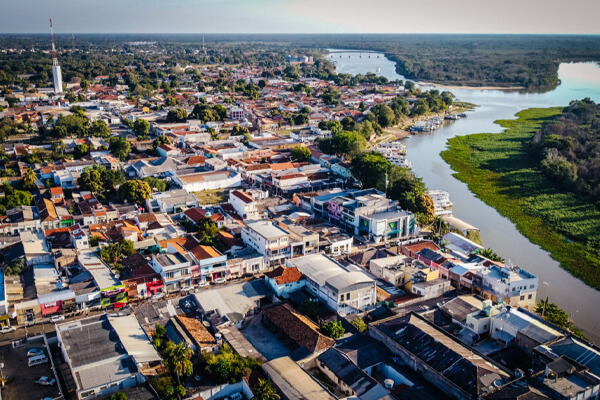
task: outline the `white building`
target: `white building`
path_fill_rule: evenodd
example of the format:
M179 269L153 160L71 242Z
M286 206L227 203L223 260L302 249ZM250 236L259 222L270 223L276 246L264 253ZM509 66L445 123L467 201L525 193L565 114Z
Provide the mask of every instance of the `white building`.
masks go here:
M306 288L332 309L341 315L353 314L365 311L375 306L376 302L376 282L357 267L345 267L331 258L322 254L312 254L305 256L286 260L286 267L295 267L306 276Z
M452 209L453 205L450 200L450 196L448 191L443 190L431 190L426 193L432 198L434 205L434 212L436 216L452 216Z
M180 289L185 286L191 285L192 279L192 275L191 270L192 260L178 253L167 254L154 255L148 264L162 277L167 291L172 291Z
M519 306L529 310L535 310L536 297L538 286L538 278L532 274L518 267L512 267L508 266L500 267L495 264L490 267L479 270L474 280L474 285L481 290L482 296L495 302L499 302L514 306Z
M270 221L259 221L255 222L248 222L242 230L242 239L245 244L252 248L265 258L268 264L272 266L283 265L285 258L290 258L290 242L289 233L274 224Z
M88 249L89 247L88 237L79 224L75 224L69 228L71 243L75 249Z
M224 170L216 171L195 173L184 175L175 175L173 178L177 185L189 192L195 192L213 189L221 189L237 187L241 186L241 178L240 174L234 171Z
M230 191L229 202L235 210L239 216L240 216L244 219L256 220L260 218L256 202L250 193L244 192L238 190Z

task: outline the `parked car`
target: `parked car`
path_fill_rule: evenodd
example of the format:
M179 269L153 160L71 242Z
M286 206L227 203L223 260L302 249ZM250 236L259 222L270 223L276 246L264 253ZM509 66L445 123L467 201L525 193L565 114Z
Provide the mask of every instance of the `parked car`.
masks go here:
M150 298L153 300L161 299L165 297L165 293L164 292L160 292L155 294Z
M216 278L214 281L215 284L222 284L226 283L226 279L224 278Z
M56 315L58 316L53 316L50 318L50 322L52 323L56 323L64 320L65 318L65 317L61 315Z
M47 386L51 386L55 384L56 383L55 379L47 376L43 376L34 382L37 384Z
M13 332L17 329L13 326L5 326L1 328L0 331L3 334Z
M181 288L181 292L189 292L193 290L193 287L191 286L185 286Z
M209 282L205 281L202 281L198 283L198 287L205 287L209 286Z
M27 357L31 357L35 356L44 355L44 350L41 348L32 348L27 350Z

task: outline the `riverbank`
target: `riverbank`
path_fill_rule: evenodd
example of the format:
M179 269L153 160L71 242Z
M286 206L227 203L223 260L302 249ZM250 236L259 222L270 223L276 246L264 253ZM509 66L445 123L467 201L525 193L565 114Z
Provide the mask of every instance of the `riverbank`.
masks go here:
M448 149L440 154L455 172L453 176L467 184L470 191L487 204L512 221L524 236L550 253L552 258L558 261L562 267L591 287L600 290L600 254L597 250L587 246L585 240L592 240L600 235L600 210L573 193L560 191L539 172L536 161L527 154L526 146L543 121L550 119L560 113L561 107L540 109L528 109L517 113L518 120L500 120L495 123L508 129L499 134L475 134L448 139Z
M448 85L437 83L418 81L416 84L423 87L427 87L442 88L448 90L457 90L461 89L468 90L490 90L513 91L521 91L527 89L522 86L470 86L452 85Z

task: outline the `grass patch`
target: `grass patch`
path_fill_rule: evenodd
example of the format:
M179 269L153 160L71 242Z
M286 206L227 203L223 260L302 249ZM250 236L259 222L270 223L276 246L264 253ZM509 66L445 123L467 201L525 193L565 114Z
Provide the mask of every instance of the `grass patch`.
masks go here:
M468 184L469 189L479 198L515 223L518 230L532 242L539 245L573 275L596 289L600 289L600 251L588 244L600 238L600 210L581 196L558 189L542 175L535 160L526 152L528 143L544 121L551 119L562 112L562 107L541 109L529 109L518 112L516 120L500 120L495 122L508 129L499 134L476 134L451 138L448 142L448 149L441 153L442 158L456 171L454 177Z
M199 205L210 205L222 203L227 201L229 194L229 190L220 190L216 189L214 190L206 190L199 192L193 192L192 194L198 199Z

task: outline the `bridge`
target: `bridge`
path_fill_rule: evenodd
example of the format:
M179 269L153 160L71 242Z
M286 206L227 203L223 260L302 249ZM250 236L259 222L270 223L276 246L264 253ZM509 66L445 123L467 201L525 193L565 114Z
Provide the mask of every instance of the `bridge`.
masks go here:
M359 58L362 58L362 53L366 54L368 58L371 58L372 53L373 54L377 54L377 58L380 58L381 53L376 51L368 50L336 50L332 51L329 51L328 55L330 59L335 57L334 55L340 54L338 58L343 58L342 54L352 53L357 54L358 54ZM347 58L351 58L352 56L353 55L349 54Z

